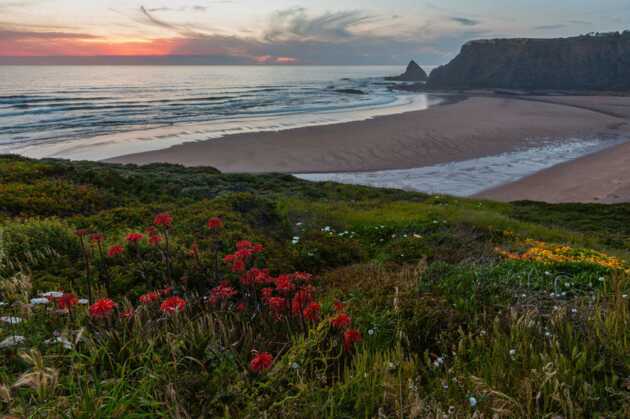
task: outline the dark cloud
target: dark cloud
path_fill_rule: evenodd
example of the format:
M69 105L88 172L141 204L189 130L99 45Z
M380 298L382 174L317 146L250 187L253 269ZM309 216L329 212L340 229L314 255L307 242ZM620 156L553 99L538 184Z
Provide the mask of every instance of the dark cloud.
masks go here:
M77 33L55 32L33 31L4 29L0 28L0 41L7 41L34 40L36 39L47 40L64 40L97 39L95 36L87 34Z
M476 26L480 24L481 22L477 20L463 17L450 17L450 20L454 22L458 23L464 26Z
M140 6L140 11L145 19L146 17L146 23L151 25L172 30L179 31L178 27L168 23L153 16L144 6ZM156 8L152 10L157 10Z
M538 30L552 30L563 29L567 27L567 25L565 24L548 24L550 25L546 25L536 26L531 29Z

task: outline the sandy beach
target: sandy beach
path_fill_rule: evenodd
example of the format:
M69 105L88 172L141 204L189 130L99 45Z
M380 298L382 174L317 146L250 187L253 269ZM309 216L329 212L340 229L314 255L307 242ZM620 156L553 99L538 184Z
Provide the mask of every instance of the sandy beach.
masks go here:
M405 169L490 156L539 145L552 140L600 138L630 138L630 97L602 96L525 96L521 97L481 95L461 99L423 111L380 117L358 122L294 129L283 131L233 135L219 139L182 144L168 149L124 156L107 160L111 162L142 164L164 162L195 166L213 166L224 172L247 172L251 173L274 172L303 173L364 171ZM489 191L481 196L496 199L537 199L551 202L578 201L616 202L630 199L630 187L623 193L625 183L630 181L624 174L624 152L630 156L630 147L621 147L613 151L608 150L543 172L524 180ZM601 182L619 186L603 196L593 193ZM605 166L612 179L604 180L589 171L602 172L600 166ZM618 165L605 164L611 155L620 160ZM548 182L548 178L557 178L560 173L566 173L561 181ZM570 189L578 180L576 173L583 177L579 182L583 187Z

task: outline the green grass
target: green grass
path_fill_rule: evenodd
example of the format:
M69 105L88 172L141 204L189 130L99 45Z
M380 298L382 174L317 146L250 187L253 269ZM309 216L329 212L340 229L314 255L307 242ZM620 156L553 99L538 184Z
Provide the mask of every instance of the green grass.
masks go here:
M210 168L188 169L173 165L124 166L0 156L0 302L0 316L19 316L25 320L17 325L0 324L0 341L18 335L26 338L20 346L0 350L0 413L17 417L147 418L152 417L328 417L332 418L519 417L630 417L630 284L627 273L591 262L508 260L496 248L523 252L529 239L571 246L586 255L592 249L630 262L630 205L552 205L529 202L508 204L328 183L310 183L285 175L227 175ZM212 308L202 300L214 276L215 249L221 257L233 251L236 242L245 239L264 244L265 251L255 262L270 269L272 275L303 270L315 275L316 297L321 305L321 322L305 324L289 316L280 323L260 308L248 307L245 312ZM124 243L127 232L143 231L160 212L169 212L175 220L169 235L169 254L144 242L115 258L102 258L93 247L89 266L95 295L106 296L107 280L111 278L111 296L123 309L135 304L139 295L174 281L177 293L189 301L186 311L175 316L162 315L157 306L139 307L133 320L90 320L85 306L77 306L70 315L26 303L40 292L60 289L86 297L88 290L83 251L74 230L81 228L105 234L105 246ZM339 300L364 338L350 352L343 349L341 333L329 324ZM273 368L259 375L247 370L253 350L268 351L274 355ZM207 230L206 221L217 215L226 223L218 239ZM220 275L235 284L239 278L221 263ZM67 338L73 347L45 343L55 335ZM199 258L189 255L192 245L199 247Z

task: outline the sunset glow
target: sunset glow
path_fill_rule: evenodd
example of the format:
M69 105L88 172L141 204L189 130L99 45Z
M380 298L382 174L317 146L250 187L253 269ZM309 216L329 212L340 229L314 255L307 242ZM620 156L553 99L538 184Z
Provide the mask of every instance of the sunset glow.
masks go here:
M550 37L597 31L619 30L630 15L630 10L617 0L605 0L591 6L577 0L562 0L546 6L545 15L537 14L531 2L515 0L508 5L499 5L489 0L466 2L459 0L445 0L438 4L427 1L397 0L386 2L379 0L366 0L359 4L348 0L330 1L244 0L225 1L187 0L167 3L154 0L132 5L121 0L102 2L81 2L77 0L0 0L0 57L74 56L212 56L214 61L265 64L400 64L412 57L427 64L440 64L452 58L461 44L471 39L512 36ZM521 16L518 22L506 18L508 7L511 14ZM572 6L572 16L565 16L566 6ZM606 14L597 11L604 6Z

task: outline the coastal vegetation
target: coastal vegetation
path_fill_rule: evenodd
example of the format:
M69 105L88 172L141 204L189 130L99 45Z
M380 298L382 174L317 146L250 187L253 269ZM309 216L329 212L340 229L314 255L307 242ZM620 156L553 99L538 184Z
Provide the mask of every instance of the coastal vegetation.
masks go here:
M1 156L0 169L0 412L8 417L179 417L463 418L468 417L630 417L630 205L555 205L527 202L509 204L331 183L311 183L286 175L225 175L211 168L186 168L171 165L127 166Z

